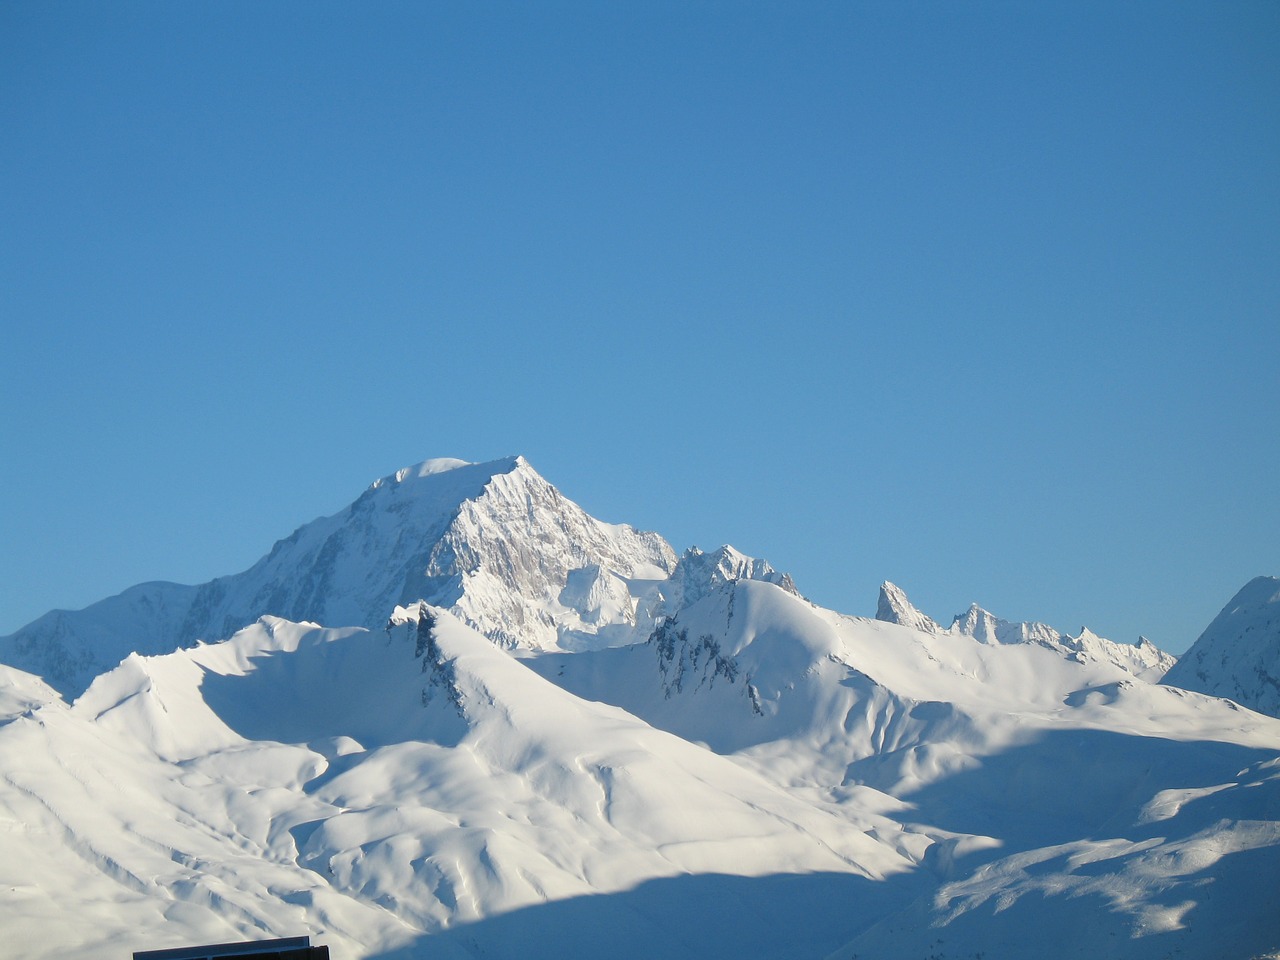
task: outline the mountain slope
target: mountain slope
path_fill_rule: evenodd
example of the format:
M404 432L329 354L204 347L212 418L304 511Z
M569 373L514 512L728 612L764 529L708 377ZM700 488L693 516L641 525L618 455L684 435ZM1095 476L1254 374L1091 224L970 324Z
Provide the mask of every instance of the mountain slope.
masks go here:
M54 686L10 665L0 668L0 960L80 959L173 945L308 933L350 960L587 956L700 958L883 958L1259 957L1280 951L1280 920L1271 901L1280 870L1280 721L1216 697L1145 681L1163 670L1160 651L998 619L976 605L944 630L886 582L875 620L846 616L807 601L787 576L729 547L676 555L659 537L591 519L517 457L484 465L432 460L377 482L349 509L301 528L248 571L199 587L146 583L76 614L52 614L0 643L0 656L59 670ZM1240 601L1215 635L1253 640L1274 601L1265 589ZM272 606L330 622L329 628L270 615Z
M1280 925L1261 877L1280 877L1280 724L1231 704L1143 681L1103 657L1073 656L1047 643L991 643L959 632L931 631L835 615L766 583L744 581L724 586L681 611L643 646L532 658L529 666L582 697L616 703L653 724L721 752L818 806L852 804L882 811L911 830L907 849L938 886L908 903L888 910L834 957L1012 957L1260 955L1280 945Z
M896 796L967 768L975 758L997 753L1039 732L1067 727L1190 740L1205 738L1263 746L1279 728L1270 720L1135 678L1123 665L1038 643L991 644L958 632L931 633L880 621L846 616L821 608L770 583L744 580L722 585L664 622L645 644L573 654L542 654L526 661L530 668L581 697L616 704L654 725L741 759L765 758L776 770L787 769L785 783L833 789L854 784L870 785Z
M1165 684L1227 698L1270 716L1280 716L1280 577L1257 577L1244 586L1223 609L1163 680Z
M1106 955L1253 955L1280 944L1264 878L1280 867L1280 722L1193 693L1131 681L1112 665L1072 663L1037 645L996 646L823 612L772 583L735 580L683 610L680 632L722 631L720 656L759 681L760 714L728 676L674 687L664 643L516 659L439 607L399 608L385 631L330 629L266 618L227 641L153 657L130 656L69 707L26 680L26 709L0 726L0 828L7 840L0 876L3 958L82 960L140 948L307 933L347 957L553 957L575 952L683 958L873 956L987 957ZM657 682L653 719L672 727L699 722L712 737L758 721L749 744L720 754L607 703L578 697L527 669L604 663L593 692L622 691L645 655ZM1043 942L1042 932L1075 923L1074 936ZM1186 917L1213 919L1217 933L1209 940Z
M89 958L138 947L280 935L304 927L350 958L405 945L419 935L552 900L624 890L651 879L689 874L826 873L871 882L909 871L911 862L865 830L888 836L904 832L887 818L864 811L854 818L799 801L748 768L648 726L614 707L583 701L544 681L449 614L425 606L400 612L387 635L358 629L330 630L268 618L225 642L152 658L132 657L97 680L72 708L55 701L0 727L0 825L9 837L0 880L24 905L0 907L6 933L29 945L23 956ZM859 928L857 917L825 926L828 950ZM61 920L74 890L75 916Z
M830 955L828 960L847 960L851 957L916 958L1122 957L1130 960L1165 960L1170 957L1272 958L1280 947L1280 922L1275 911L1274 890L1280 876L1280 760L1247 758L1242 770L1229 770L1229 754L1217 771L1178 769L1175 751L1164 744L1153 756L1175 764L1161 773L1182 785L1126 798L1104 829L1051 844L1009 851L946 877L935 891L883 919ZM1077 745L1083 749L1116 750L1116 763L1151 764L1153 750L1128 750L1123 741L1090 738Z
M630 594L670 575L677 558L661 536L594 520L550 485L520 456L482 464L433 459L377 481L347 509L301 527L248 570L195 587L164 583L143 584L77 612L54 611L0 641L0 660L39 675L65 692L74 693L129 653L160 654L199 640L221 640L263 615L338 625L380 626L395 605L423 599L450 608L499 643L536 648L609 642L616 632L627 640L636 623L638 600Z

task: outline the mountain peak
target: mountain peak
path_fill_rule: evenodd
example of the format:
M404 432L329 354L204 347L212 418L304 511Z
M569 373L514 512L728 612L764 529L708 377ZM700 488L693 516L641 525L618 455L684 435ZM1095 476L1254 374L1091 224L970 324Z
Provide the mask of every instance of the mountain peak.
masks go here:
M726 584L744 580L755 580L771 583L794 595L799 593L790 575L776 571L767 561L748 556L727 544L708 552L694 546L686 550L672 572L667 607L673 610L682 606L688 606Z
M575 650L632 643L647 638L659 619L739 580L760 580L798 594L790 576L727 545L706 553L694 547L679 558L661 535L594 519L547 481L520 455L480 463L453 458L428 459L378 479L344 510L301 526L247 570L197 586L146 583L78 612L45 616L0 642L0 657L47 678L65 692L74 693L130 651L158 655L199 640L220 641L265 615L329 625L381 628L394 608L424 602L452 613L500 646L530 650Z
M1230 699L1259 712L1280 717L1280 578L1260 575L1241 588L1166 676L1163 682L1169 685Z
M1266 576L1257 576L1244 586L1232 600L1228 607L1239 608L1250 606L1265 606L1280 602L1280 577Z
M72 692L127 653L161 654L199 640L221 640L264 615L331 625L381 627L394 607L423 600L450 610L500 644L555 649L563 632L572 633L574 645L591 644L606 627L619 633L635 629L635 600L611 577L665 579L675 566L675 553L659 535L594 520L543 478L521 456L479 463L450 458L426 460L378 479L344 510L301 526L247 570L200 585L146 584L77 612L49 614L0 641L0 655ZM596 566L603 587L583 594L589 609L577 610L556 600L574 570Z
M1176 659L1144 638L1136 645L1113 642L1098 635L1085 626L1076 637L1066 635L1043 623L1007 621L994 615L975 602L962 614L957 615L946 630L911 604L903 590L886 580L881 586L876 619L909 627L928 633L967 637L981 643L994 645L1035 644L1055 651L1069 658L1078 660L1082 657L1110 663L1148 682L1157 682L1172 665Z
M528 461L522 456L518 455L480 463L475 463L455 458L432 458L410 466L404 467L390 474L373 481L369 489L373 490L401 485L410 482L456 471L465 471L492 476L509 473L520 467L529 467Z
M911 604L905 592L895 584L886 580L881 584L875 620L892 623L935 634L942 632L938 624Z
M964 635L984 643L997 643L1008 642L1005 636L1009 622L996 617L974 601L965 613L954 616L951 632Z

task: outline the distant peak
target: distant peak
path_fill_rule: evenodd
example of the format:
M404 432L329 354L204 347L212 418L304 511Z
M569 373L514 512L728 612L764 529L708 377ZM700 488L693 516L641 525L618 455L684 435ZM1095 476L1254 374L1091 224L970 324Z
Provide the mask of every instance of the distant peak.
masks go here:
M1258 576L1245 585L1233 598L1228 607L1237 608L1252 605L1264 605L1280 601L1280 578L1269 576Z
M400 483L408 479L424 477L453 470L462 467L474 465L467 461L453 458L436 458L427 460L413 466L402 468L392 475L394 482Z
M686 549L684 556L693 561L706 556L711 563L735 565L744 563L749 564L755 561L755 558L748 557L730 545L724 544L717 548L709 551L705 551L695 545Z
M893 623L930 633L939 633L938 624L911 604L903 590L893 583L886 580L881 584L876 619L885 622Z
M955 615L950 631L968 636L983 643L999 643L998 631L1001 621L974 601L965 613Z
M784 586L790 592L796 592L789 575L778 573L767 561L748 556L730 545L725 544L711 551L704 551L696 546L689 547L681 557L680 565L687 570L702 570L718 583L730 582L747 579L771 582Z
M671 574L669 609L674 610L693 603L726 584L747 580L771 583L794 595L800 596L789 574L777 572L766 560L749 557L731 546L726 544L707 553L696 546L689 547L680 558Z
M966 611L960 614L955 615L952 626L968 630L973 628L976 624L995 619L993 614L983 608L976 602L972 602Z
M1167 673L1162 683L1227 698L1259 712L1280 717L1280 577L1260 576L1250 581L1231 599L1190 648Z
M517 455L483 463L476 463L454 458L435 458L426 460L414 465L402 468L373 482L370 489L376 489L398 485L411 481L439 475L466 468L475 468L492 476L511 472L520 467L528 467L528 461Z

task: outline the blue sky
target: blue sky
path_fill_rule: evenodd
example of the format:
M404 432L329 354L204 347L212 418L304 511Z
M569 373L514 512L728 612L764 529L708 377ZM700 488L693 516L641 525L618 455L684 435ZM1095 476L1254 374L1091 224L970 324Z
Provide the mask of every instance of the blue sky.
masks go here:
M54 607L77 608L144 579L196 582L243 569L299 524L344 507L375 477L431 456L486 460L518 452L595 516L662 531L677 547L730 543L790 571L808 597L849 613L872 614L879 581L896 580L925 611L944 620L976 599L998 614L1184 649L1246 579L1280 572L1280 8L1272 3L118 4L15 2L0 6L0 404L0 634Z

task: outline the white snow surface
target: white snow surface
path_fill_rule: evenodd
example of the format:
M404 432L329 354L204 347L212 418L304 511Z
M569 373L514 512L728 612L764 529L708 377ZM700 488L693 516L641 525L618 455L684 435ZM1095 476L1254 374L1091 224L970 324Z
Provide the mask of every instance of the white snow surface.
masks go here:
M521 456L480 464L444 459L430 460L375 481L348 509L300 527L248 570L195 587L166 583L143 584L77 612L53 611L0 641L0 660L38 674L72 697L131 651L156 655L193 642L222 640L263 615L338 625L381 626L394 605L423 599L448 608L498 642L514 648L570 648L643 639L652 625L650 609L661 599L651 585L666 578L676 566L676 555L661 536L595 520L550 485ZM564 592L573 573L588 570L618 584L606 601ZM629 593L633 580L636 590L653 594L644 610Z
M886 583L876 620L845 616L804 600L787 577L729 547L677 557L657 536L594 521L516 458L483 465L434 460L378 481L349 511L304 527L246 574L224 580L215 620L271 584L286 601L309 595L327 617L384 605L329 627L263 613L225 639L199 644L174 632L190 618L198 588L146 584L62 621L62 632L20 631L0 653L38 663L42 637L60 651L47 662L86 672L135 631L140 641L81 685L0 667L0 960L82 960L173 946L308 934L337 960L586 956L704 958L1270 957L1280 952L1280 721L1220 698L1152 682L1154 653L1118 656L1109 640L1002 621L976 607L945 631Z
M1280 717L1280 577L1258 577L1251 581L1231 600L1164 679L1167 684L1231 699L1263 713Z
M882 621L904 625L931 633L967 636L988 644L1035 643L1076 659L1112 663L1138 678L1151 682L1158 682L1176 662L1176 657L1158 648L1144 636L1136 644L1121 643L1101 637L1084 626L1076 636L1063 633L1044 623L1008 621L997 617L974 602L966 612L955 617L950 627L945 630L935 621L913 606L902 589L886 580L881 587L876 618Z

